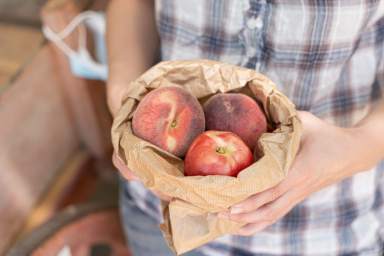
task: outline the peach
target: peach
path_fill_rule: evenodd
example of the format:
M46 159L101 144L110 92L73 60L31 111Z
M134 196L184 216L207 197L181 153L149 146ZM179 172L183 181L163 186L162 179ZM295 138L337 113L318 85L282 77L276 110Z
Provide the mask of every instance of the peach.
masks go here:
M192 176L199 175L203 176L208 175L224 175L236 177L239 172L253 163L253 156L251 151L247 146L240 138L240 137L231 132L221 131L206 131L197 137L189 148L184 161L184 174L187 176Z
M257 142L262 133L266 132L267 128L267 124L266 119L261 109L255 100L246 95L238 93L222 93L212 96L204 105L204 110L207 130L231 131L237 135L253 150L257 144Z
M132 121L132 128L135 135L173 154L180 157L184 156L190 145L197 136L205 130L205 120L203 110L197 99L184 89L177 87L161 87L150 92L141 100L134 113Z

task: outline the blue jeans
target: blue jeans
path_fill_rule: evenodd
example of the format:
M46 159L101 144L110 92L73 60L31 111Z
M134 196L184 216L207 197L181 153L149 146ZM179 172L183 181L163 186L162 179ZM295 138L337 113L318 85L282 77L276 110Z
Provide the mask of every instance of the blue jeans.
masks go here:
M168 247L159 228L159 224L150 216L137 207L135 203L130 196L124 189L123 181L120 184L120 212L122 220L124 232L126 236L128 244L133 255L136 256L170 256L175 255ZM203 254L194 250L182 255L184 256L203 256Z

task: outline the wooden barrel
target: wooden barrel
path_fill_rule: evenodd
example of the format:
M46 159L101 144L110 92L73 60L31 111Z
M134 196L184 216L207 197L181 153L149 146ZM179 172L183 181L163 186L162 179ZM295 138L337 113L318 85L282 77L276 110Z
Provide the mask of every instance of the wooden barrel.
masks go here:
M86 255L93 256L126 256L131 254L126 246L121 226L118 209L116 203L100 202L78 206L71 206L66 209L44 224L33 231L23 239L17 242L10 250L7 255L12 256L21 256L28 255L35 256L60 255L64 255L62 252L66 250L71 253L65 255L78 256L82 256Z

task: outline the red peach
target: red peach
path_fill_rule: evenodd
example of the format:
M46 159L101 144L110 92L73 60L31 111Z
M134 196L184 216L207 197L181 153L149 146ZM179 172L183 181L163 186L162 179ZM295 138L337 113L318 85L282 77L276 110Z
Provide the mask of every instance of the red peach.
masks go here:
M188 148L197 135L203 132L205 128L205 124L204 113L201 106L195 97L193 96L184 89L177 87L161 87L150 92L141 100L134 113L132 121L132 125L133 133L137 136L175 155L180 157L184 156Z
M266 132L267 128L267 124L266 119L262 111L256 101L250 97L246 95L238 93L221 93L213 96L205 103L204 110L207 130L211 130L230 131L236 134L253 150L257 144L257 142L262 133Z
M236 135L234 133L221 131L206 131L196 138L190 147L186 155L184 165L184 174L187 176L202 175L200 176L209 175L224 175L236 177L240 171L252 164L253 160L252 152L242 140Z

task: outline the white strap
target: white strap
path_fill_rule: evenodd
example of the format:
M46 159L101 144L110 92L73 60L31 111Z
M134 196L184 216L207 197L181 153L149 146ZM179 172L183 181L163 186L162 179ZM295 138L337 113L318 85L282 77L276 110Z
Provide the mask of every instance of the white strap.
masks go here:
M75 51L68 46L63 40L63 39L69 35L86 19L98 13L93 11L88 11L81 13L71 20L71 21L64 29L59 32L55 32L50 28L47 26L43 26L42 30L45 37L51 41L57 44L57 45L62 51L68 55L75 54ZM86 46L86 32L84 28L80 27L79 32L79 48L85 48Z
M73 255L71 253L71 251L68 245L66 245L58 252L57 256L69 256Z
M72 50L59 36L48 27L47 26L43 26L42 31L46 38L53 42L68 56L69 56L76 53Z

